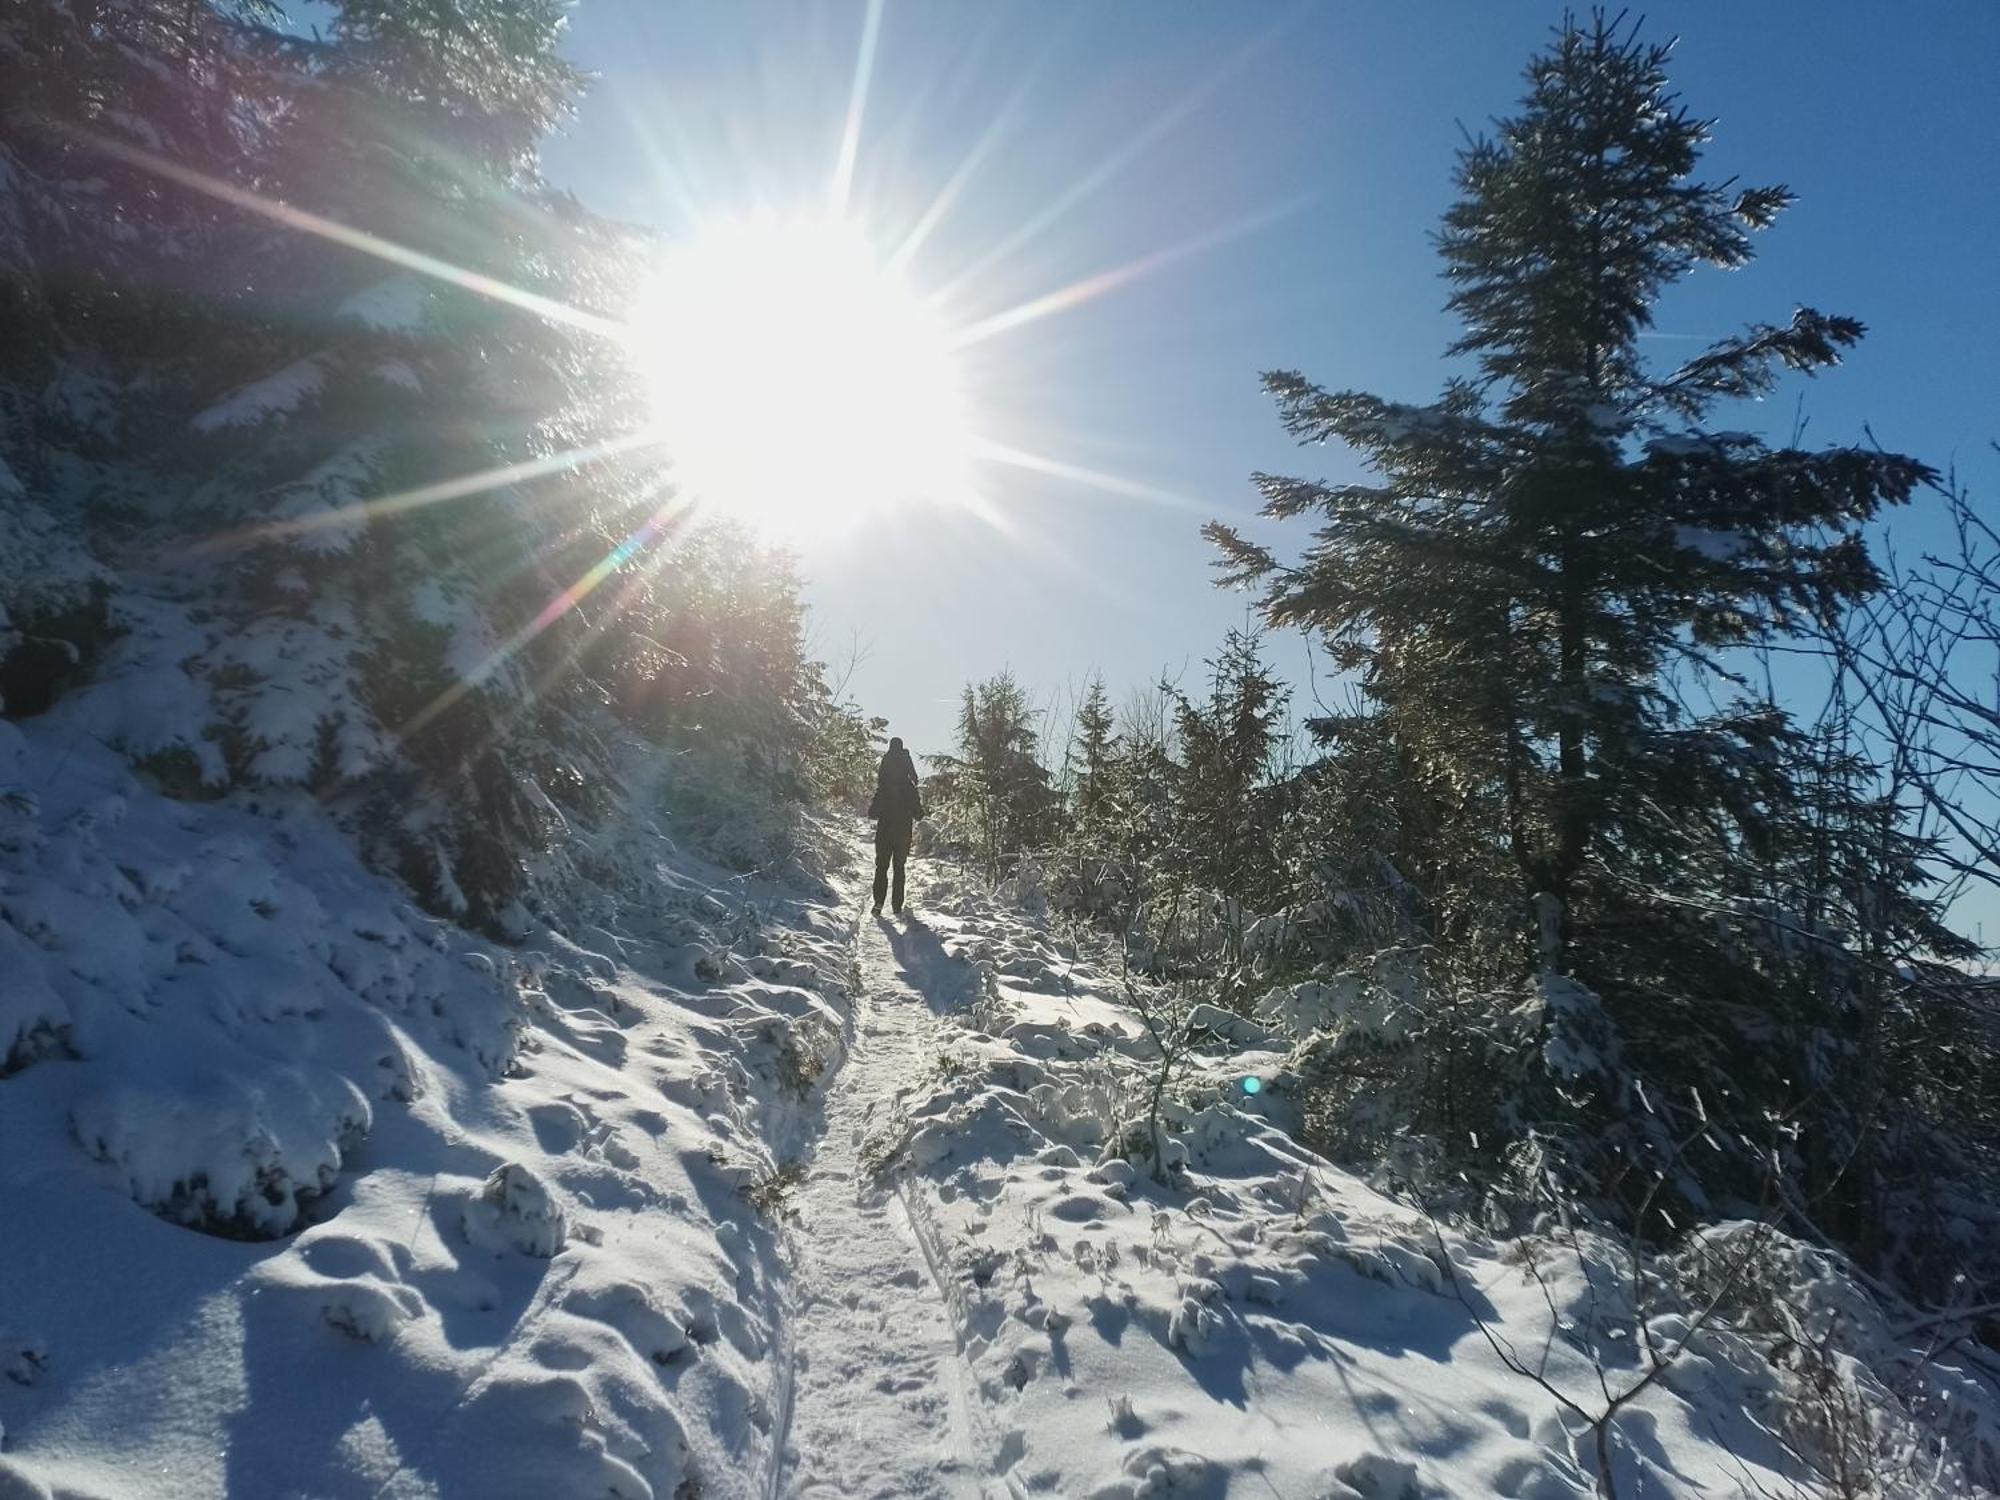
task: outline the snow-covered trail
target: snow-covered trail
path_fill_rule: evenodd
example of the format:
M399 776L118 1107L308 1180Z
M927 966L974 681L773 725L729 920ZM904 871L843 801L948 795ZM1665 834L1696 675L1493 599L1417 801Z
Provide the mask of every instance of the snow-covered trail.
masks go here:
M874 1171L870 1145L893 1138L904 1104L935 1057L936 1012L949 1004L958 964L925 962L942 951L912 916L860 920L857 942L859 976L851 1051L824 1100L824 1129L791 1199L793 1270L780 1418L785 1425L773 1493L808 1500L979 1496L983 1471L969 1381L939 1282L897 1187Z

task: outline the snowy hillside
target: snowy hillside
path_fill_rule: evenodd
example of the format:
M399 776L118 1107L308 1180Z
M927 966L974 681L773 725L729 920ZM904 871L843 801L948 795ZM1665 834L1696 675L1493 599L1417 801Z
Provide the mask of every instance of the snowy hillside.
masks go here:
M170 801L142 788L113 756L0 724L0 1219L0 1494L105 1496L751 1494L770 1426L778 1245L758 1192L804 1131L803 1089L842 1050L851 928L828 897L733 879L644 827L596 850L607 884L574 887L570 925L505 951L414 910L394 883L367 872L307 798L246 809Z
M1150 1052L1113 983L1038 919L943 869L901 920L866 920L844 834L829 841L829 883L731 877L647 822L596 848L600 880L575 883L567 913L508 951L417 913L302 801L245 806L172 802L142 788L111 756L0 723L0 913L7 1074L0 1081L0 1496L1014 1496L1567 1496L1593 1493L1597 1448L1587 1420L1649 1368L1639 1346L1682 1354L1618 1415L1606 1444L1619 1495L1785 1493L1798 1474L1782 1442L1797 1384L1768 1360L1776 1335L1731 1304L1733 1331L1666 1300L1633 1311L1622 1247L1557 1232L1508 1244L1449 1229L1297 1147L1288 1134L1283 1019L1210 1040L1175 1126L1175 1181L1154 1185L1130 1127ZM1801 1254L1804 1303L1875 1348L1862 1436L1883 1453L1919 1454L1919 1420L1997 1435L1990 1377L1893 1329Z
M1173 1184L1152 1183L1138 1113L1154 1052L1111 977L1078 960L1072 942L948 872L923 893L916 917L862 934L865 1005L938 1014L926 1072L883 1098L861 1161L891 1162L896 1205L920 1248L927 1283L944 1299L959 1355L928 1400L964 1382L965 1425L947 1435L974 1474L998 1472L1008 1493L1102 1497L1282 1495L1416 1500L1420 1497L1819 1493L1787 1450L1818 1415L1813 1394L1770 1357L1794 1336L1865 1348L1868 1365L1843 1364L1855 1466L1895 1472L1911 1494L1989 1493L1928 1450L1925 1427L1950 1428L1993 1474L2000 1424L1991 1360L1940 1355L1929 1329L1892 1329L1832 1260L1738 1224L1712 1234L1712 1281L1726 1318L1667 1294L1648 1270L1638 1308L1628 1247L1558 1226L1512 1241L1449 1228L1303 1150L1290 1138L1288 994L1267 996L1271 1030L1243 1021L1208 1039L1172 1119ZM1597 1416L1631 1389L1604 1442L1610 1481L1600 1491ZM1756 1247L1777 1281L1730 1280L1741 1254ZM920 1327L884 1288L872 1296L892 1328ZM950 1485L890 1486L876 1493L953 1493ZM1783 1323L1787 1303L1807 1310L1805 1329Z

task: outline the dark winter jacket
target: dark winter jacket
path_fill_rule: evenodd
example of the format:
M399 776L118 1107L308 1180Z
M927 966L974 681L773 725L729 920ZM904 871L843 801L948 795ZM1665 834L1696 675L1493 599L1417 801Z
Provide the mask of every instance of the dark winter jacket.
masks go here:
M915 821L925 816L917 775L910 754L899 746L890 749L879 766L877 787L868 809L868 815L876 819L878 837L892 836L898 841L906 840Z

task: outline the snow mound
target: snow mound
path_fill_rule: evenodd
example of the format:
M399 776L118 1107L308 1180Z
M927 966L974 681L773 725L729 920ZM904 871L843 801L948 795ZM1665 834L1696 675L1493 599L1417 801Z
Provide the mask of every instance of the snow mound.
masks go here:
M0 1329L0 1376L20 1386L31 1386L38 1382L47 1364L47 1348L41 1340Z
M323 387L327 373L319 360L307 357L243 387L197 414L189 423L195 432L210 434L252 426L293 411Z
M379 331L413 333L420 331L426 310L433 298L431 290L420 278L409 275L396 275L374 282L347 297L337 308L337 316Z
M1368 1500L1428 1500L1442 1492L1420 1487L1416 1465L1374 1453L1367 1453L1334 1467L1333 1476L1342 1492L1364 1497Z
M1222 1500L1229 1488L1229 1473L1224 1467L1195 1454L1163 1446L1150 1446L1131 1452L1122 1466L1125 1476L1091 1490L1091 1500Z
M560 1251L567 1240L567 1218L545 1183L529 1169L515 1162L497 1168L465 1206L462 1225L468 1242L500 1255L511 1251L548 1260Z
M116 1168L136 1200L173 1221L210 1232L246 1238L275 1238L296 1229L311 1203L332 1188L344 1160L366 1133L372 1120L367 1101L348 1080L299 1068L273 1068L255 1079L205 1069L176 1087L148 1081L121 1081L83 1094L70 1109L75 1138L91 1156Z

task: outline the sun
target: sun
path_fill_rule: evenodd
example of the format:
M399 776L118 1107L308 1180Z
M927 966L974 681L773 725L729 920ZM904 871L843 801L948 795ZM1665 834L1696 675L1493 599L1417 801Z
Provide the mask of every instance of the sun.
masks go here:
M859 226L831 217L761 215L713 224L674 246L659 265L630 322L633 359L647 381L654 420L681 493L783 541L819 537L846 530L891 509L912 504L957 504L969 497L970 447L952 329L940 311L879 256Z

